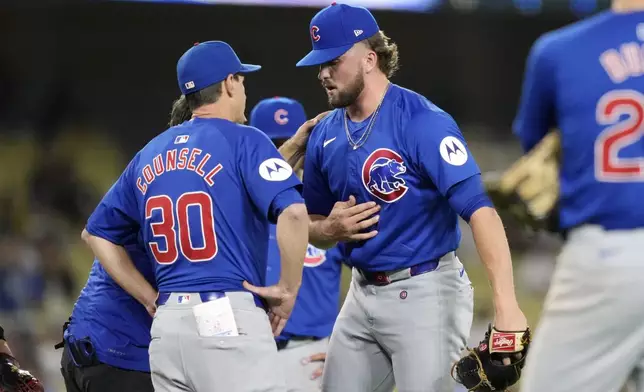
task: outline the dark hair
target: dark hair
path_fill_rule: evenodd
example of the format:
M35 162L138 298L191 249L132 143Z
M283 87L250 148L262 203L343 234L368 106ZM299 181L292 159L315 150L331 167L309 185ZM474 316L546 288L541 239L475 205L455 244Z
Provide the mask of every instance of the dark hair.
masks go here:
M175 126L180 124L188 120L192 117L192 112L189 107L185 96L181 95L173 104L170 116L169 126Z
M389 78L391 78L399 68L399 54L397 45L387 36L386 36L382 30L377 33L366 40L366 42L370 49L376 52L378 59L378 68Z
M182 123L188 120L192 117L192 112L198 108L205 105L215 103L221 95L222 91L222 82L218 82L218 83L211 85L196 92L185 95L181 95L173 104L171 112L169 125L174 126ZM232 76L236 81L240 77L236 74Z

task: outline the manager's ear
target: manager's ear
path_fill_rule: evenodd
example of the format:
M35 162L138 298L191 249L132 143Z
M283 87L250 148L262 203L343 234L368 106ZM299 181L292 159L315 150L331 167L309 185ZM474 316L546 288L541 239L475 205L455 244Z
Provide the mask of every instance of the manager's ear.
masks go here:
M240 78L236 75L230 74L222 81L222 94L226 94L227 96L232 97L238 87L239 79Z

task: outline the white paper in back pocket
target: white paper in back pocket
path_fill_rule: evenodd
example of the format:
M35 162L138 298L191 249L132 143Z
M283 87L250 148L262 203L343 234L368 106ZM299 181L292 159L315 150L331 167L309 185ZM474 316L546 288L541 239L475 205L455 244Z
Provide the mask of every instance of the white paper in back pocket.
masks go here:
M193 311L196 321L198 332L201 337L228 336L238 336L238 330L230 302L229 297L225 297L214 300L193 306Z

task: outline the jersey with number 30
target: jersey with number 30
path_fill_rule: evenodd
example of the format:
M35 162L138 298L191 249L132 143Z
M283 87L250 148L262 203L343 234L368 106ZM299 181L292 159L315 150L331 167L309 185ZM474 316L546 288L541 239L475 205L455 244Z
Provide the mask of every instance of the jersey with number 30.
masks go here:
M609 229L626 229L644 226L644 210L641 206L644 193L644 56L644 12L620 13L606 11L588 19L544 35L534 45L528 59L520 109L514 124L514 130L526 151L534 147L548 131L555 127L561 131L562 148L560 216L561 228L566 229L583 224L597 224Z
M195 292L200 291L242 291L242 281L263 286L265 279L269 226L276 219L271 213L271 204L277 195L292 188L300 188L301 184L290 167L281 157L269 138L256 129L221 119L195 119L173 127L156 137L138 153L103 199L88 221L87 231L119 245L134 230L142 229L144 242L151 259L155 262L155 273L159 291ZM298 192L291 191L299 202L303 202Z

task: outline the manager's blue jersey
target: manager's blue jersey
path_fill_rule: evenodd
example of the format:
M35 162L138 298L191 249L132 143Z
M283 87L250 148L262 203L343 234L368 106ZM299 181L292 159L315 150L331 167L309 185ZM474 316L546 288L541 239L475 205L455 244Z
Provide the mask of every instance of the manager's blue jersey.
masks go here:
M240 291L244 280L255 285L264 285L269 231L269 220L275 222L279 212L294 202L303 202L299 193L301 183L267 136L258 130L222 119L196 118L169 129L152 140L135 156L121 176L106 195L88 221L87 231L119 245L131 231L141 229L148 252L155 265L155 273L159 291Z
M449 206L448 197L453 186L481 172L467 147L459 128L451 116L417 93L391 83L371 131L362 147L353 150L345 134L344 110L336 109L322 120L312 132L305 159L304 180L304 196L309 214L328 215L336 201L346 201L353 194L359 202L375 201L381 205L380 218L377 227L378 235L366 241L339 244L344 259L348 264L370 271L380 271L407 267L438 258L458 247L460 240L460 231L458 227L458 214ZM353 141L360 140L371 117L360 123L347 122Z
M519 113L514 124L514 130L525 150L531 150L553 126L561 130L562 144L560 215L561 228L565 229L587 223L601 225L608 229L625 229L644 226L644 209L640 206L644 191L644 89L644 31L640 25L644 20L644 11L621 14L606 11L588 19L544 35L534 44L528 59Z
M94 347L98 360L106 364L123 369L150 372L148 352L152 319L145 308L118 285L102 267L98 260L94 260L88 279L73 308L70 324L65 333L79 339L89 337ZM125 248L137 268L151 285L155 286L153 266L142 244L135 235L125 240Z
M277 339L286 340L293 336L301 336L323 338L330 336L339 310L340 281L341 277L341 256L339 250L335 247L325 251L309 245L304 261L304 267L302 275L302 281L292 313L282 333ZM269 245L267 276L267 285L275 284L280 280L281 265L279 248L277 243L275 226L272 224Z

